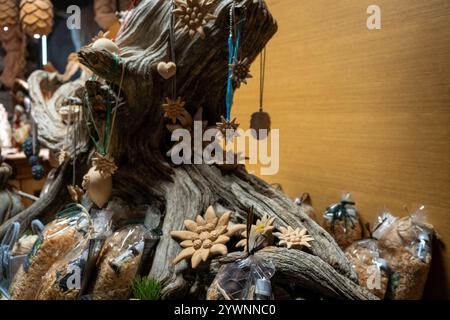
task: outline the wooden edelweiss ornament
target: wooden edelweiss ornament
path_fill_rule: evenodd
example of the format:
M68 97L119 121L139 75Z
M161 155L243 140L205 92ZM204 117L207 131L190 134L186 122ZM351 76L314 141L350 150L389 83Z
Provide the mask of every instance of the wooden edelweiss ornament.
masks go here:
M172 13L177 17L177 21L176 28L181 28L183 32L188 31L190 36L193 37L197 32L203 40L206 38L204 27L208 21L216 19L217 17L211 13L210 14L211 9L215 2L215 0L175 0L175 8Z
M67 188L72 200L77 203L80 203L84 195L84 191L79 186L75 185L68 185Z
M229 240L231 236L241 230L240 225L235 225L229 228L229 222L231 215L230 211L225 212L222 216L218 217L213 207L209 206L203 217L198 215L195 221L191 220L185 220L184 224L187 230L177 231L173 231L169 234L176 240L181 241L180 245L183 249L176 257L172 263L176 264L185 259L190 259L192 268L196 268L202 261L206 262L211 255L226 255L229 251L225 245Z
M242 60L236 61L232 66L233 70L232 81L233 79L233 84L235 88L240 88L241 84L242 83L247 84L247 79L249 78L253 78L253 77L250 73L250 65L247 57Z
M50 0L21 0L20 5L20 19L23 31L29 36L32 37L37 34L37 35L44 36L48 35L52 31L53 23L53 6Z
M83 182L82 186L91 201L101 208L107 203L111 195L112 191L112 175L116 172L118 168L114 163L114 159L108 156L103 156L97 153L92 160L93 165L88 172L83 178Z
M280 239L278 246L285 246L289 249L293 248L298 249L302 247L306 247L310 248L312 246L308 243L314 240L311 236L307 235L307 229L300 230L300 228L293 229L291 226L286 227L280 227L281 232L277 232L273 233L276 237Z
M171 98L166 97L165 101L162 105L164 112L164 117L170 119L174 125L178 119L181 123L186 117L185 112L186 114L185 106L186 102L183 101L181 97L179 97L175 100L169 99Z
M253 133L257 139L265 139L271 127L271 122L270 115L266 112L264 112L263 107L264 90L265 76L266 52L265 47L261 54L260 63L260 92L259 103L260 101L259 111L252 114L250 124L250 128L254 130Z

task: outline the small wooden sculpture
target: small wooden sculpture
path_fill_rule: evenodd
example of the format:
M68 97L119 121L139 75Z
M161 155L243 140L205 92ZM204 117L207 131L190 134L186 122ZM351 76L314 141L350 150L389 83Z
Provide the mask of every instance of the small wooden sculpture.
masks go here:
M16 78L21 78L24 76L26 61L25 57L26 55L26 38L21 29L19 23L14 26L8 27L8 30L0 29L0 40L6 53L3 58L4 68L0 77L0 81L5 87L10 88L12 87Z
M267 246L273 242L273 236L272 232L274 228L273 224L275 219L270 217L266 215L265 216L257 220L256 224L252 225L250 232L250 240L257 245L256 246L261 248ZM243 231L241 234L242 238L236 245L237 248L242 247L244 248L244 251L247 251L247 238L248 236L247 231ZM255 241L252 239L260 235L264 236L260 239L265 243L263 244L257 244L261 241Z
M225 245L231 238L227 236L228 230L228 226L231 214L231 212L226 212L219 218L211 205L203 216L197 216L195 221L191 220L185 220L184 224L187 230L185 231L173 231L169 234L175 239L181 241L180 246L184 248L177 256L172 263L176 264L185 259L191 259L192 268L196 268L200 263L201 261L206 262L210 255L225 255L229 252Z
M300 248L304 246L310 248L311 246L308 242L315 240L311 236L307 235L307 228L301 230L298 227L294 229L291 226L286 227L280 227L280 232L275 232L274 235L280 239L279 246L285 246L289 249L294 248Z
M37 34L41 36L48 35L52 31L53 23L53 18L54 14L53 9L53 4L48 0L21 0L20 7L20 19L23 31L29 36L32 37Z
M204 27L208 22L217 18L216 16L211 13L211 7L215 4L215 0L175 0L176 5L176 9L173 10L173 12L177 18L176 28L180 28L184 32L188 31L190 36L193 37L197 32L202 39L206 38Z

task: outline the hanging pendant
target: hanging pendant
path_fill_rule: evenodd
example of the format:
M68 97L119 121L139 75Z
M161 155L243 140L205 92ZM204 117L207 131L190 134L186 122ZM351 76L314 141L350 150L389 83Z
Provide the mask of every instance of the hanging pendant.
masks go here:
M82 185L88 196L91 201L100 208L103 208L108 201L112 193L112 176L103 176L100 172L96 167L91 167L87 174L83 177L83 183Z
M101 208L107 203L112 193L112 175L116 172L118 168L115 164L113 158L109 156L103 156L97 153L96 153L92 160L93 165L88 172L83 178L83 182L82 186L91 201Z
M245 58L245 59L237 61L237 62L231 65L233 71L232 72L232 79L234 88L240 88L241 84L242 83L247 84L247 79L252 78L254 77L250 74L250 65L248 61L248 58Z
M253 137L257 138L255 139L261 140L266 138L271 128L271 122L270 115L266 112L262 111L258 111L258 112L253 113L251 117L250 126L251 129L255 130L255 131L251 133L257 135ZM259 131L261 130L266 130L264 131Z
M173 62L159 62L157 66L157 70L161 77L167 80L171 78L175 75L177 71L177 67L175 63Z
M181 99L183 98L179 97L175 100L169 99L171 98L165 97L165 101L162 105L164 112L164 117L170 119L174 125L178 121L176 120L182 121L184 120L186 111L185 106L186 102Z

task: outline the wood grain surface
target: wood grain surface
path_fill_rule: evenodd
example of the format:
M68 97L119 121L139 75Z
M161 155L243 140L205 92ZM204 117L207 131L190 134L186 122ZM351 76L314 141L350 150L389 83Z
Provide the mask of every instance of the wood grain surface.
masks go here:
M340 0L269 0L268 4L279 25L279 31L268 47L266 79L266 111L271 113L273 128L280 128L280 169L277 175L263 177L268 181L281 183L285 191L293 197L308 191L319 216L328 205L339 200L342 191L351 191L365 221L372 222L380 210L387 206L395 215L404 215L403 205L407 205L411 210L423 203L428 207L429 219L440 234L444 244L450 244L450 143L450 0ZM435 251L431 275L425 294L427 298L449 298L450 256L443 246ZM257 60L252 67L253 79L237 93L233 113L246 128L251 114L258 109L259 64ZM382 30L367 30L367 6L377 4L381 7Z

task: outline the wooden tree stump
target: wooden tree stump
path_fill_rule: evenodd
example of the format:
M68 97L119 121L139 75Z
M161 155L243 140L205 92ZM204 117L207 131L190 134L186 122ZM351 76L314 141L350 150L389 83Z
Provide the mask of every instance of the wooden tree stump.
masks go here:
M89 47L83 48L79 54L80 62L101 77L117 85L124 69L123 93L127 103L117 111L116 129L111 142L113 156L119 168L114 177L114 189L113 194L133 204L152 204L154 208L159 208L163 218L163 235L157 247L149 273L161 281L163 298L184 297L190 284L183 275L189 269L185 261L175 266L171 263L181 249L168 233L173 230L182 230L184 221L204 212L210 204L219 204L234 212L232 219L236 222L244 222L248 208L253 206L256 217L267 215L275 218L275 227L288 226L306 228L311 236L315 239L309 252L281 249L273 251L262 251L257 254L274 261L280 279L297 282L305 288L331 298L370 299L376 298L357 285L357 277L346 257L332 237L313 221L285 195L257 177L249 174L241 167L232 172L224 173L217 167L206 165L184 165L176 167L170 165L164 155L168 148L169 132L166 128L161 105L164 98L170 96L170 82L163 79L156 71L157 63L169 60L168 42L171 2L166 0L143 0L134 10L117 42L120 48L120 60L117 67L112 54ZM229 15L232 0L217 0L213 10L217 18L206 25L204 41L198 34L192 38L179 30L175 31L178 94L187 102L186 108L192 116L201 106L204 110L203 119L214 125L225 112L228 49ZM237 9L246 20L242 38L241 56L253 62L277 30L277 24L269 12L265 12L252 0L235 1ZM50 202L58 202L63 187L61 183L55 185L51 194L38 201L33 208L20 214L16 220L23 220L43 214ZM42 143L57 147L59 142L53 140L58 129L45 114L38 121ZM216 261L210 266L211 277L219 269ZM61 178L70 173L69 165L61 168ZM40 104L41 97L37 93L33 95L34 104Z

